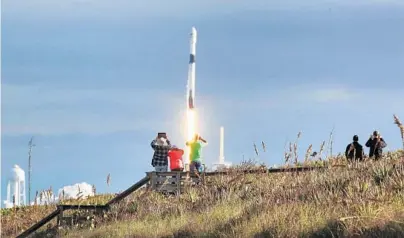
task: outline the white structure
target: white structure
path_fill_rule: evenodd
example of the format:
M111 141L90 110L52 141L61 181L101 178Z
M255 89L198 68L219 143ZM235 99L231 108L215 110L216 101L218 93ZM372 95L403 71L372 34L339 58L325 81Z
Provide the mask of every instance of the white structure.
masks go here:
M19 206L26 205L26 201L25 176L25 172L18 165L14 165L13 169L11 171L11 176L9 179L7 187L7 200L3 202L6 208L10 208L14 206Z
M219 159L219 164L224 164L224 127L220 127L220 142Z
M215 166L217 170L218 169L229 167L232 164L228 162L225 162L224 151L224 126L220 127L220 141L219 158L219 162L218 164L214 164L214 168Z

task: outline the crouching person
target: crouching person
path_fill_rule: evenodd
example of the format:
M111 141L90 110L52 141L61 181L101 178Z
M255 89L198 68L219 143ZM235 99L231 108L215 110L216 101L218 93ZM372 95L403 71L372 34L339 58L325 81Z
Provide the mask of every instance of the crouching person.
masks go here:
M183 171L184 168L183 163L182 157L184 153L185 152L181 149L177 148L177 146L173 145L168 153L168 156L170 160L170 170L173 171Z
M182 158L184 152L183 150L178 148L174 145L173 145L168 153L170 164L170 170L174 172L182 172L184 168ZM175 184L181 181L177 180L177 176L175 174L173 177L172 175L173 182L172 180L171 184ZM175 180L176 182L173 181Z

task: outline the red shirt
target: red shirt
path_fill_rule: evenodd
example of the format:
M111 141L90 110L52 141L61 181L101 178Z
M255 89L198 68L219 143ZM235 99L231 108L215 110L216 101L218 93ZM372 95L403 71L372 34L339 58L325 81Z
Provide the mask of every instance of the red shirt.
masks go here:
M170 170L177 169L182 169L183 167L182 156L184 153L184 151L180 149L173 149L169 151L168 154L170 161Z

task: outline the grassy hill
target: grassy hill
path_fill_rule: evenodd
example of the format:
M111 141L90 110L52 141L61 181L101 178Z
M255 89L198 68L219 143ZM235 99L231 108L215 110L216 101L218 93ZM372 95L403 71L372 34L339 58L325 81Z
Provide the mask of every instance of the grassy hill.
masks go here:
M158 193L143 190L135 193L114 207L110 213L90 220L89 225L83 228L74 228L66 230L59 230L59 234L64 237L271 237L404 237L404 151L385 154L383 160L349 164L341 158L337 157L329 160L326 164L330 169L297 173L259 174L241 174L234 168L230 175L213 177L210 186L195 187L178 197L168 197ZM2 210L2 237L12 236L53 210L52 206L38 206L14 210ZM107 202L108 197L99 196L85 203L99 203ZM251 164L245 164L240 167L251 167Z
M192 187L179 196L169 196L143 189L137 191L116 205L107 213L96 216L87 216L88 220L83 225L59 230L55 227L55 220L36 233L37 237L52 237L58 235L64 237L404 237L404 151L388 152L378 162L367 158L364 162L349 163L341 156L332 157L325 161L311 161L307 158L311 150L311 145L306 154L304 165L319 165L324 168L307 172L245 174L240 172L245 169L263 169L262 165L258 165L248 162L231 169L228 175L209 177L209 184ZM1 210L1 237L14 237L57 208L52 206L34 206ZM104 204L115 195L105 194L82 200L64 200L65 204ZM294 166L299 166L296 150L297 145L290 144L289 154L285 152L285 162L287 165L295 154ZM394 115L394 121L399 128L404 147L404 126ZM323 150L324 142L319 153Z

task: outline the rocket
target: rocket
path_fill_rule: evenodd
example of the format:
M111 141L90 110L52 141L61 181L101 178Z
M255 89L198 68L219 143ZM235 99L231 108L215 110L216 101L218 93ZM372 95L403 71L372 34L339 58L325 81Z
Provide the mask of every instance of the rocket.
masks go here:
M187 91L188 109L193 109L195 105L195 58L196 52L197 32L194 26L192 28L190 36L190 54L189 65L188 78Z

